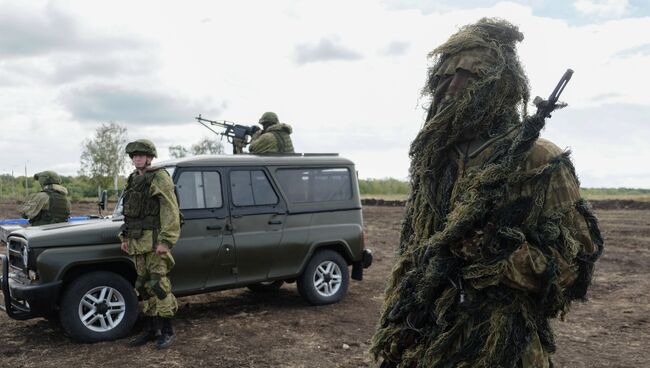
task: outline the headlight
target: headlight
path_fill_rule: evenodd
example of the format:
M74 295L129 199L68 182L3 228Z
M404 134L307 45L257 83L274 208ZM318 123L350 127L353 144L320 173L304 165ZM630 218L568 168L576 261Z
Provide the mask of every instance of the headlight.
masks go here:
M25 245L22 250L22 255L23 263L26 269L28 268L29 254L29 250L27 246L28 245Z

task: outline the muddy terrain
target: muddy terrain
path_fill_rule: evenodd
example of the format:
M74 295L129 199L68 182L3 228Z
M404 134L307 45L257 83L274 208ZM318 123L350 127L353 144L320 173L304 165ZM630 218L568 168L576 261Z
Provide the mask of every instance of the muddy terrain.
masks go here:
M78 344L67 338L58 327L42 319L15 321L0 313L0 367L93 367L106 366L139 367L145 366L168 367L375 367L367 352L382 301L382 292L393 262L403 207L365 206L364 211L368 247L372 248L375 257L373 266L367 270L363 282L351 281L348 295L341 303L322 307L309 306L298 294L294 284L285 285L276 293L259 295L243 289L178 299L181 305L176 321L178 342L167 351L157 351L151 346L131 349L125 346L128 339L94 344ZM558 350L554 360L557 367L650 367L650 271L650 209L597 209L606 243L605 253L598 265L588 304L575 304L564 322L555 322ZM90 204L76 206L75 214L97 213ZM1 218L16 216L8 206L2 206Z

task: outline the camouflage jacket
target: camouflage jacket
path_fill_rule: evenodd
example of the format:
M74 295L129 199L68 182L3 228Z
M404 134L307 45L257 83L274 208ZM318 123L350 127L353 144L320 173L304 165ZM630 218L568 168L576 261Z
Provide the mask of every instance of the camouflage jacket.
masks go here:
M30 220L33 225L41 225L49 223L61 222L66 221L71 209L70 201L65 197L68 193L67 189L61 185L57 184L49 184L44 187L42 191L32 194L22 206L18 209L22 217ZM50 213L50 197L54 197L47 192L52 192L56 195L54 199L61 203L56 203L57 210L55 216L45 216L50 219L40 219L43 215Z
M154 245L154 232L151 230L143 230L141 238L135 239L127 239L123 234L119 234L122 241L128 241L129 247L129 254L134 255L152 252L157 244L165 244L171 249L177 241L180 235L180 223L179 208L174 189L174 184L168 173L163 169L150 169L155 171L156 174L152 181L149 192L152 198L157 198L160 205L160 228L157 235L157 240Z
M279 123L270 126L266 129L255 134L252 139L249 146L249 152L254 154L269 153L293 153L294 149L290 135L292 131L291 125Z

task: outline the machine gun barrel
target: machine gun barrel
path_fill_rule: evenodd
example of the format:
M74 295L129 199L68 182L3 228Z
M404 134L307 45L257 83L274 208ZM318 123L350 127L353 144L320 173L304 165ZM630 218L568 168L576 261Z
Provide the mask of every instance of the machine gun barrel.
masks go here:
M233 122L225 120L212 120L203 118L201 114L195 118L198 122L216 134L227 137L228 142L233 145L233 153L237 153L237 149L235 139L239 140L245 144L249 143L249 137L252 137L255 132L260 128L256 126L248 126L237 124ZM223 132L217 132L205 123L208 123L212 126L217 126L225 129Z

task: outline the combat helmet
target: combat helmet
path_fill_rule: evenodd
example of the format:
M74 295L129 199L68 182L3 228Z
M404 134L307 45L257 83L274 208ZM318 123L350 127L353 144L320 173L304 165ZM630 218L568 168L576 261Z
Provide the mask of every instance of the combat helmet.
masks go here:
M277 114L273 112L265 112L259 120L259 124L265 125L271 125L278 124L279 120Z
M157 151L155 145L150 140L144 139L139 139L132 142L128 143L125 150L127 154L131 157L136 153L144 154L150 156L157 157Z
M34 174L34 179L38 181L42 187L53 184L62 184L62 181L60 177L56 172L52 171L45 171Z

